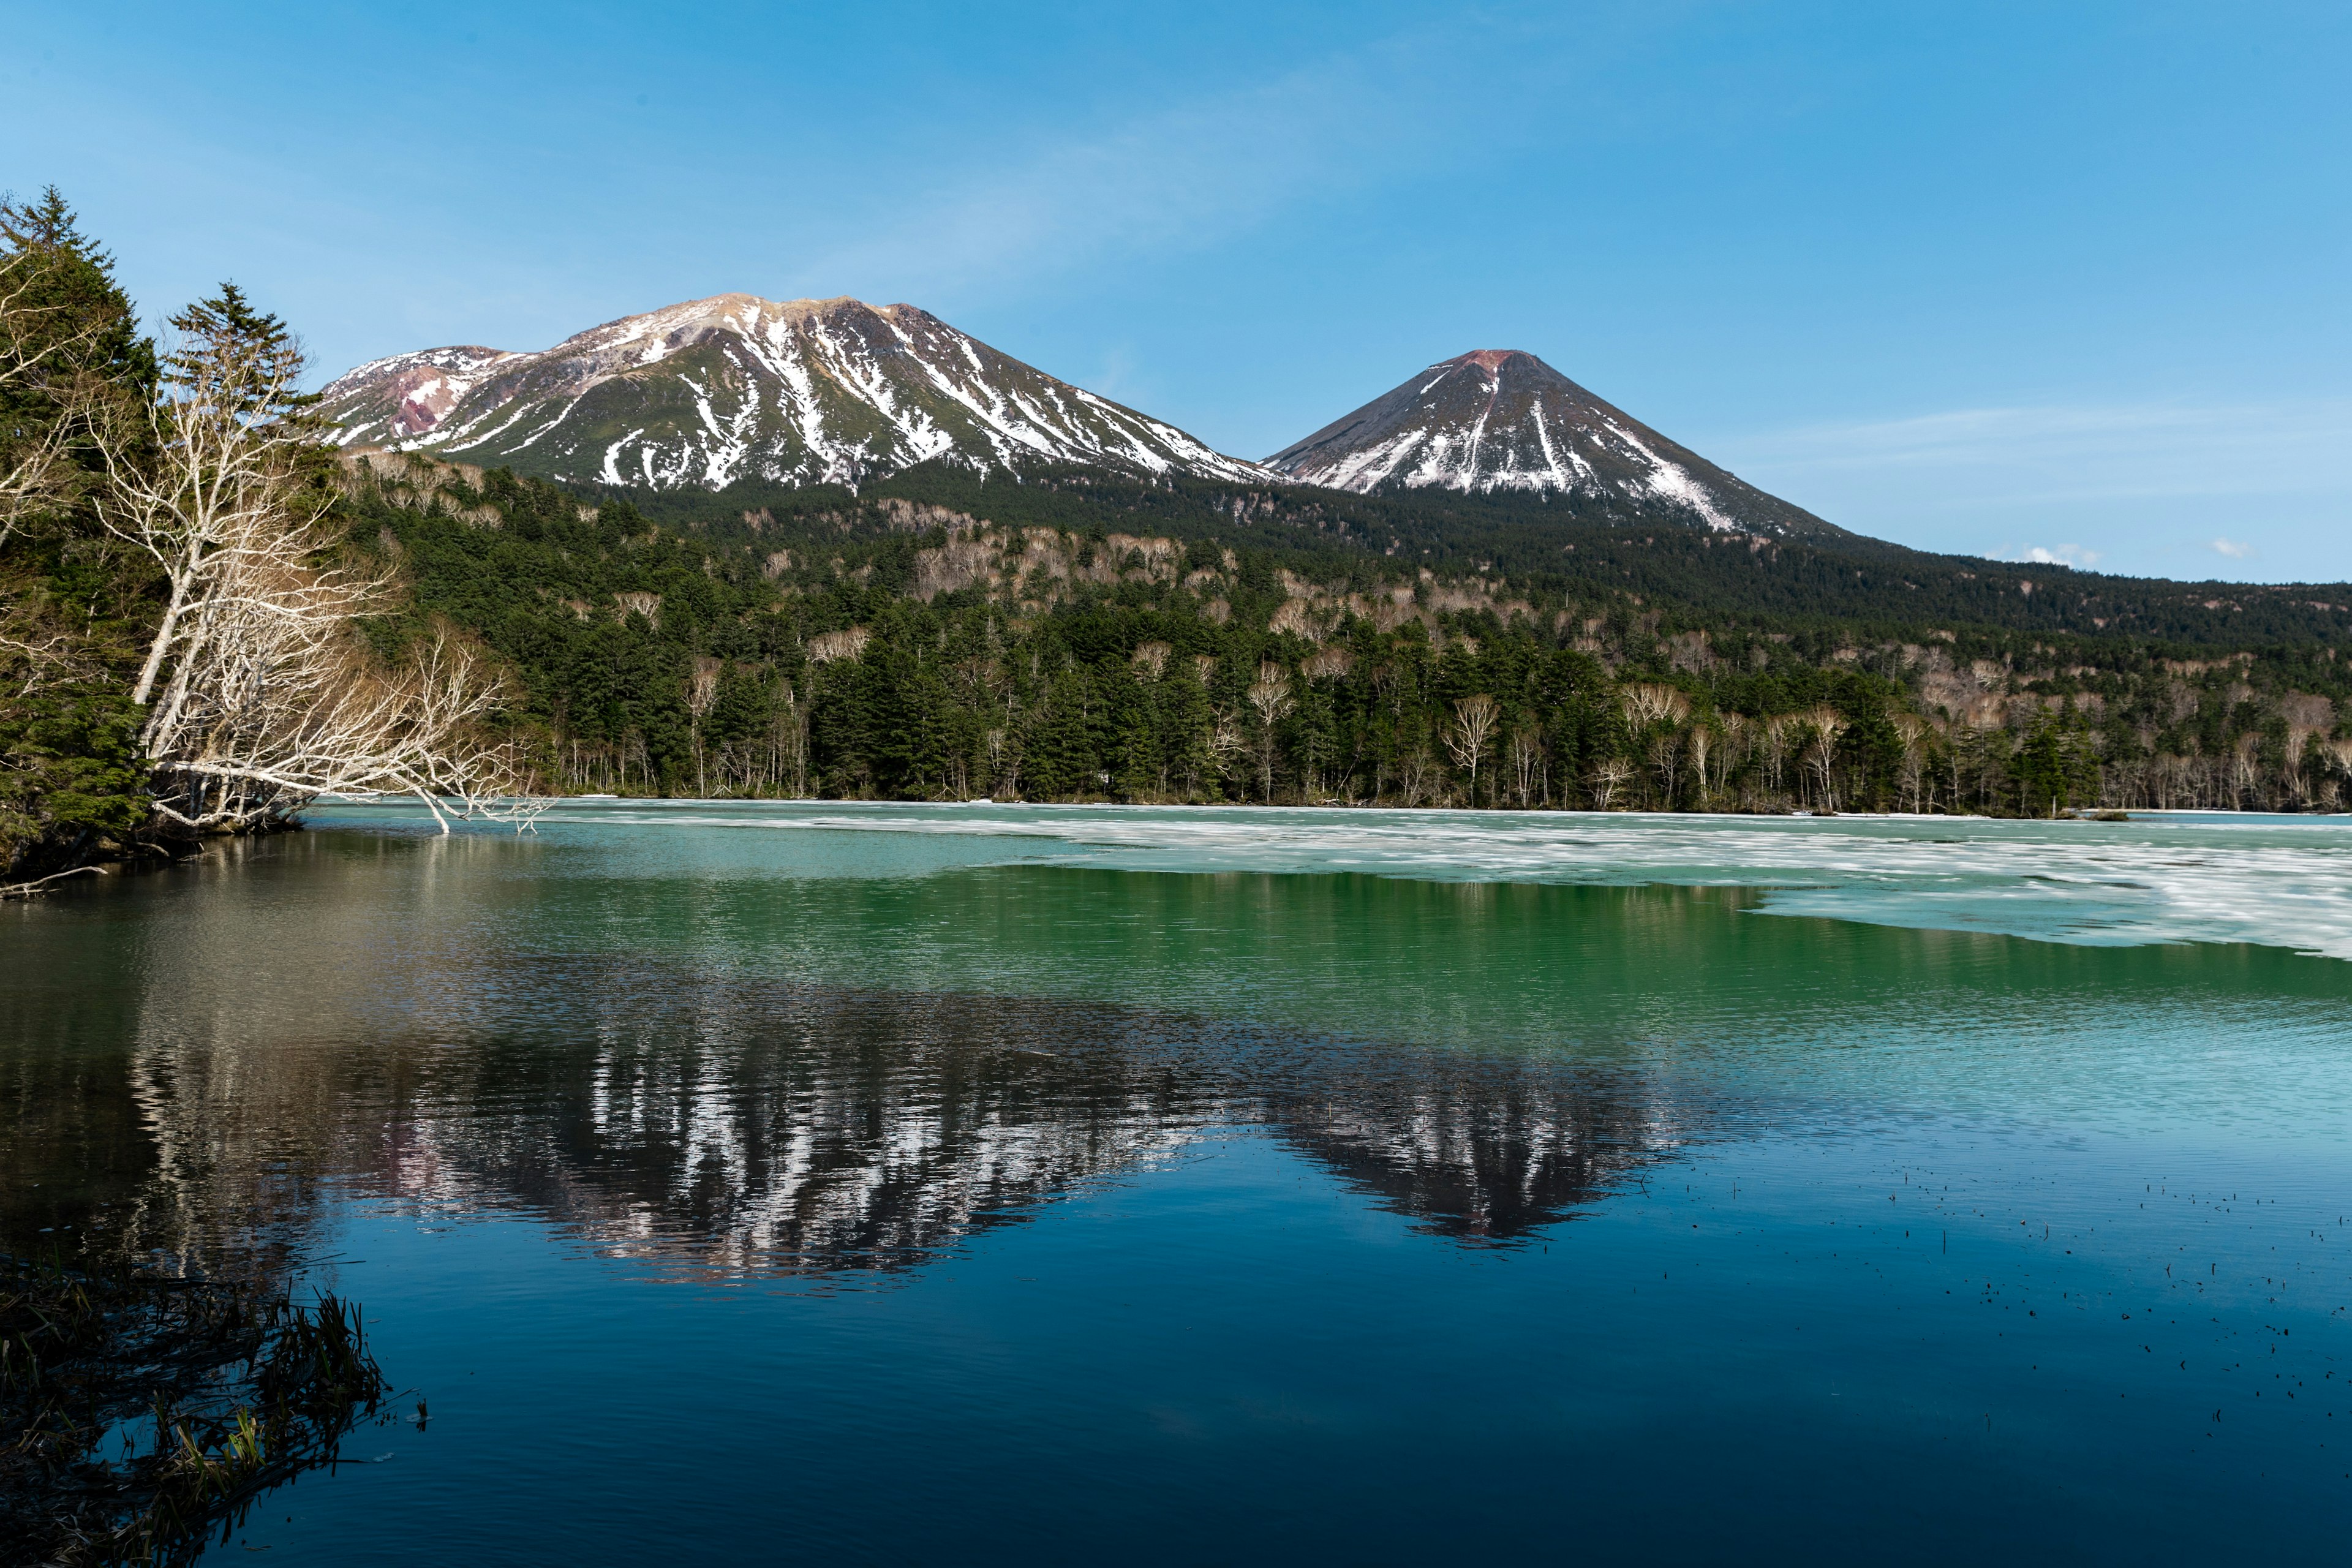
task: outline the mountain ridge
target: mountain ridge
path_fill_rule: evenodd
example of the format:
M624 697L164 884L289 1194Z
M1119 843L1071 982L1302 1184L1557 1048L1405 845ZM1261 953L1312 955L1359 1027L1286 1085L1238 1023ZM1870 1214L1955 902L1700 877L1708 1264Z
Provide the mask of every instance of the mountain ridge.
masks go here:
M734 292L604 322L533 354L463 344L384 357L344 373L324 389L321 406L344 448L422 451L574 483L718 489L747 478L784 484L860 484L932 460L984 473L1051 464L1088 466L1146 477L1170 474L1241 481L1270 479L1262 467L1227 457L1173 426L1036 370L908 303L876 307L850 298L776 301Z
M1526 351L1482 348L1444 360L1258 464L1227 456L1176 427L1014 360L912 304L870 305L850 297L778 301L731 292L615 319L527 354L478 344L430 348L370 361L334 379L321 397L344 447L424 453L581 485L647 492L859 488L929 464L985 477L1076 468L1138 478L1373 492L1568 499L1635 524L1684 524L1708 531L1875 545L1745 482L1597 396Z

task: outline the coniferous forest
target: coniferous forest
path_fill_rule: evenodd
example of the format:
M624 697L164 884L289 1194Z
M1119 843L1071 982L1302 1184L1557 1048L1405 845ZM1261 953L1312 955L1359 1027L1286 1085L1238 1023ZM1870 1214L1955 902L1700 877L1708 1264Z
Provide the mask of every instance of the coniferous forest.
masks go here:
M144 331L100 247L57 194L6 208L0 281L0 853L16 885L112 858L179 855L208 835L282 826L319 795L406 794L460 813L552 794L1209 802L1540 809L1902 811L2033 816L2132 807L2341 810L2352 787L2352 588L2170 583L1924 554L1851 533L1769 539L1572 500L1350 493L1043 469L983 477L934 462L861 489L610 490L324 445L291 330L230 287Z
M583 497L544 482L381 456L350 462L353 537L397 565L414 587L408 625L436 615L480 631L530 693L520 712L549 784L571 792L925 799L1003 798L1680 810L1914 810L2014 814L2156 805L2331 810L2342 800L2352 748L2339 720L2348 686L2333 638L2310 633L2236 650L2130 634L1900 618L1858 595L1854 615L1774 613L1780 581L1742 601L1740 573L1777 553L1799 574L1837 570L1796 546L1762 550L1601 521L1548 525L1553 552L1604 563L1584 576L1503 571L1507 537L1428 567L1248 513L1263 494L1153 492L1080 478L986 486L898 481L867 495L775 498L758 509L675 510L657 525L627 496Z

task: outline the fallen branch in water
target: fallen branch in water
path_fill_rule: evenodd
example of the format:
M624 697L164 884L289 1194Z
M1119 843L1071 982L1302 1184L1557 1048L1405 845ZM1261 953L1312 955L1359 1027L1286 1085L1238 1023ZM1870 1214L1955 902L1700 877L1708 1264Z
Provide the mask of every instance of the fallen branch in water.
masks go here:
M84 865L21 883L0 885L0 900L37 896L45 889L47 884L74 876L104 873L104 868L97 865Z

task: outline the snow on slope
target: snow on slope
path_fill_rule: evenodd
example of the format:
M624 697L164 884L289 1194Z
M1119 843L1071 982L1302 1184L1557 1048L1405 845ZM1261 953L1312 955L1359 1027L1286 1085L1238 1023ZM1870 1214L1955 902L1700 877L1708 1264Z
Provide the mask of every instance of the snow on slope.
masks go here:
M856 485L936 458L986 474L1043 464L1079 464L1134 474L1267 481L1266 469L1220 454L1181 431L1049 376L906 304L872 307L854 300L774 301L730 293L593 327L537 354L467 347L423 351L362 364L325 388L323 408L347 447L417 450L561 479L659 488L721 488L739 479Z
M1529 353L1484 349L1439 363L1382 396L1266 459L1266 466L1295 480L1361 493L1391 489L1577 494L1668 512L1711 530L1785 534L1835 532L1830 524L1746 484L1609 405Z
M382 359L357 367L327 388L330 406L343 426L341 437L346 443L374 437L371 444L387 445L431 429L481 380L485 370L518 355L474 345L422 351Z

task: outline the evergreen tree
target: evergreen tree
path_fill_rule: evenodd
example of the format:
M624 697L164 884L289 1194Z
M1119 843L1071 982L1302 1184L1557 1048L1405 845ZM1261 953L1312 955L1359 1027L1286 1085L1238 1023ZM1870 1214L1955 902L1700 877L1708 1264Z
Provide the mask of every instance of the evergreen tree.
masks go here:
M136 403L152 395L157 369L152 344L137 331L132 306L114 278L112 258L80 231L76 216L54 186L31 204L0 203L0 869L8 880L74 860L96 842L129 838L147 816L146 778L134 744L140 722L121 677L153 612L154 574L98 528L89 504L97 460L88 439L88 421L104 402Z

